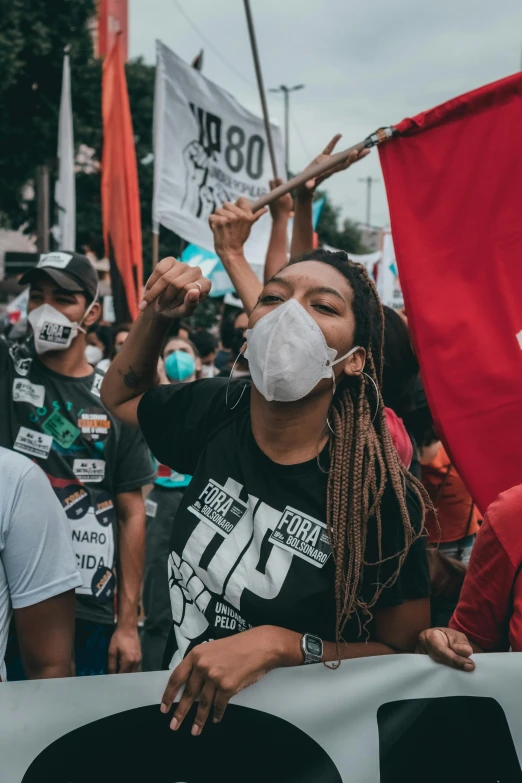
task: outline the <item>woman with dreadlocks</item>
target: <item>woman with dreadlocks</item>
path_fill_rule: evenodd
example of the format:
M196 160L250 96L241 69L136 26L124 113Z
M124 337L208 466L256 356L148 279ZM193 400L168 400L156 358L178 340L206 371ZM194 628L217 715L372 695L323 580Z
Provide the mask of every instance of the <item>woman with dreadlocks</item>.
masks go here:
M172 318L187 318L211 287L197 269L167 258L160 262L147 284L139 318L107 374L102 389L103 402L119 419L140 426L156 458L176 471L194 476L173 523L168 570L174 627L166 650L166 661L173 670L160 708L167 713L181 685L187 686L172 717L171 728L178 728L195 700L200 699L191 733L198 736L209 715L219 722L230 697L276 667L323 661L334 669L342 659L413 651L419 633L429 626L429 580L422 532L428 499L424 490L401 463L389 431L379 390L382 367L382 312L374 287L362 266L349 262L346 254L313 251L290 263L268 282L250 316L246 350L253 381L219 378L175 386L155 386L157 358ZM217 252L227 265L246 264L242 248L257 217L245 198L225 205L210 218ZM380 325L377 345L370 344L374 317Z

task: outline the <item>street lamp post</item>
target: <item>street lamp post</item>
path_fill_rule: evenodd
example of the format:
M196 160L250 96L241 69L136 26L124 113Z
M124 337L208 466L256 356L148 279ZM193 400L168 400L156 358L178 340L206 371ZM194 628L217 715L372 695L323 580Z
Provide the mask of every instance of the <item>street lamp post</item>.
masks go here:
M271 88L270 91L276 93L282 92L284 98L285 122L284 126L285 140L285 166L287 177L289 177L289 93L305 88L305 84L300 84L290 87L286 85L281 85L277 88Z
M371 225L371 195L372 185L374 182L378 182L378 179L370 176L364 178L359 178L359 182L365 182L367 189L366 212L366 223L369 229Z

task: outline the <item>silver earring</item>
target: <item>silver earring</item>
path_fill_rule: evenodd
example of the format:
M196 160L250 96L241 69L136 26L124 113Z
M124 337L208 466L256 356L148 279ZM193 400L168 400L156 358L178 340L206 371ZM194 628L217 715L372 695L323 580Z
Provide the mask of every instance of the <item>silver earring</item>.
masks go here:
M376 396L376 409L371 422L371 425L373 425L378 412L379 407L380 393L376 383L372 377L363 371L361 371L361 374L368 378L373 385L375 390Z
M335 438L335 433L331 426L331 425L329 421L328 416L326 419L327 426L330 431Z
M227 408L234 410L240 402L246 389L250 384L244 383L240 396L236 403L231 407L229 407L228 403L229 387L233 372L237 363L239 359L242 354L241 350L235 360L232 368L227 382L225 403Z

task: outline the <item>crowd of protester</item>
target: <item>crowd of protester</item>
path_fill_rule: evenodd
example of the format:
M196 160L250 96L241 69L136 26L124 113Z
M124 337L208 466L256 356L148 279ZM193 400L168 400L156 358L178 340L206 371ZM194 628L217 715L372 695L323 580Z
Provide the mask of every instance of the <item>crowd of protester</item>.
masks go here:
M473 651L522 650L519 573L522 553L515 525L522 499L522 486L503 493L482 518L440 438L427 401L405 315L382 306L369 274L344 253L313 248L311 206L318 181L310 180L293 198L287 195L270 205L273 224L263 283L257 279L242 250L257 217L246 200L222 206L209 218L218 254L242 302L242 309L226 307L210 331L192 327L192 314L211 287L200 271L168 257L160 262L147 283L136 323L102 324L97 273L88 257L75 253L45 253L19 283L29 286L27 332L3 333L0 348L0 680L173 669L161 706L167 712L181 684L189 683L171 721L176 729L194 701L201 697L192 733L199 734L210 713L219 721L231 696L275 667L322 661L334 668L344 659L418 650L459 669L473 670ZM286 245L290 215L294 217L290 251ZM332 154L335 139L315 161Z

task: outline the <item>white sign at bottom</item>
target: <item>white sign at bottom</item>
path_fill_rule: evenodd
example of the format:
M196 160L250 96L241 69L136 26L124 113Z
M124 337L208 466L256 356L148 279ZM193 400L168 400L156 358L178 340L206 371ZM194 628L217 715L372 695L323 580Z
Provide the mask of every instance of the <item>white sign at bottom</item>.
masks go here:
M477 671L468 675L439 666L423 656L393 656L344 662L335 672L319 665L276 671L232 700L221 724L208 724L199 737L190 737L190 714L177 732L169 730L169 717L161 715L158 704L169 674L165 672L0 684L0 751L2 783L90 783L99 779L130 783L207 783L214 780L218 783L294 783L463 783L519 783L522 779L522 705L522 653L476 656Z

